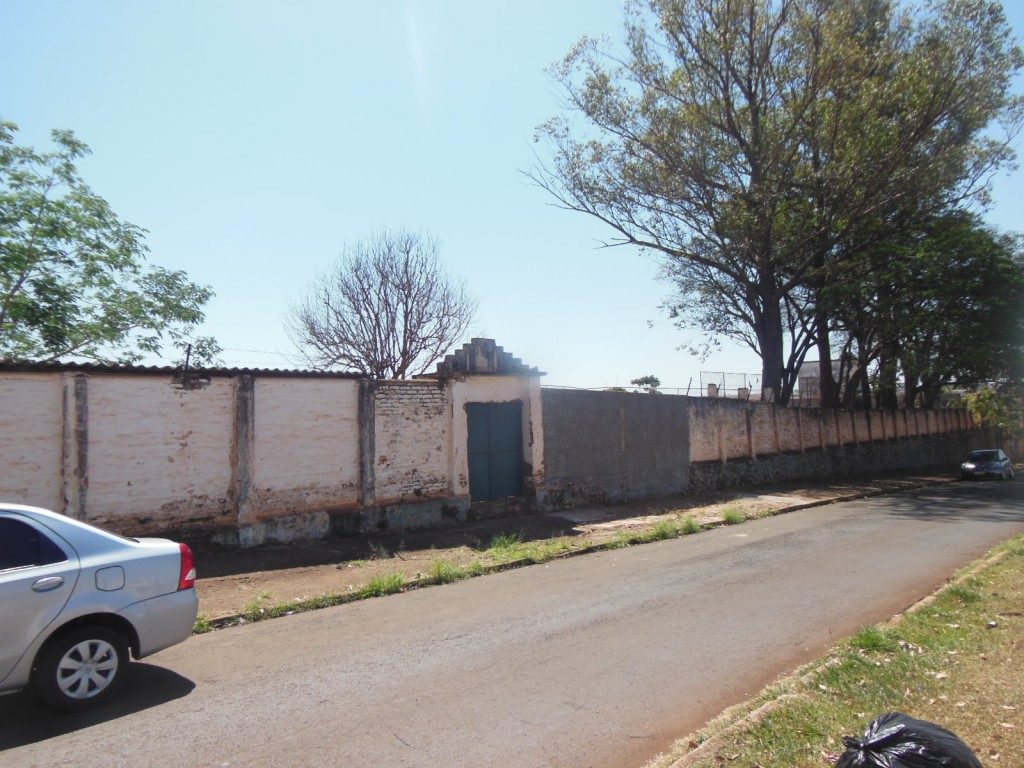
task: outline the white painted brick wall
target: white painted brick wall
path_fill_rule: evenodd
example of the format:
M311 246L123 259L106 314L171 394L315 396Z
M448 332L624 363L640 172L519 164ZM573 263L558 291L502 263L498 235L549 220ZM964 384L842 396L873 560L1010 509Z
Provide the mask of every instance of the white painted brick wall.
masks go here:
M255 415L252 489L249 500L249 512L256 519L300 513L304 511L353 505L359 502L359 441L358 408L359 386L358 381L339 379L312 379L256 378L254 391Z
M59 374L6 374L0 378L0 499L12 503L27 504L61 510L61 460L63 441L63 386Z
M125 518L138 520L159 519L182 522L225 512L231 476L230 449L232 434L232 384L229 379L215 378L208 387L194 390L179 389L168 377L91 375L88 380L88 490L87 519L101 523Z

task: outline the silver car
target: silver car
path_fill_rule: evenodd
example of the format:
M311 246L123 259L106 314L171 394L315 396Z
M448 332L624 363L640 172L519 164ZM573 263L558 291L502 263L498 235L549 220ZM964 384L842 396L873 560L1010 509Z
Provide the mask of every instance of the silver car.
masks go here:
M31 686L45 703L67 712L82 709L110 698L123 681L131 654L138 659L185 640L192 632L198 609L193 555L188 546L162 539L128 539L47 510L28 506L0 504L0 695Z

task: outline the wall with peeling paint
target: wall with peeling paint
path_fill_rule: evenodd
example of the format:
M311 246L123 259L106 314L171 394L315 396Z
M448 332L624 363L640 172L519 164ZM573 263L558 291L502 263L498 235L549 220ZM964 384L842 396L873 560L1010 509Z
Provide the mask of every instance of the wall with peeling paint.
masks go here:
M340 374L221 371L183 383L172 370L91 370L70 366L47 372L0 370L0 500L42 506L131 535L166 535L238 545L451 524L482 517L599 499L618 500L655 494L800 477L822 471L840 474L870 467L918 466L924 458L954 462L963 448L987 437L964 411L859 412L794 409L713 398L540 389L538 371L528 369L487 340L474 340L463 357L479 371L413 381L362 381ZM467 404L520 401L522 403L523 496L473 505L469 490ZM464 364L454 355L449 368Z
M216 378L205 388L185 391L166 378L97 375L88 377L87 459L88 479L84 520L122 530L145 532L201 526L214 527L232 522L229 498L232 472L230 458L232 426L232 380Z
M248 496L248 513L252 521L262 522L301 511L309 511L358 505L359 501L359 467L358 382L345 380L257 379L254 386L254 430L251 489Z
M62 475L64 384L60 375L27 373L0 376L0 491L0 499L58 510L62 509Z
M452 406L449 387L434 380L378 382L374 396L375 504L390 504L451 496Z
M36 374L0 370L0 500L39 505L131 535L174 535L190 540L242 546L407 527L426 527L471 519L468 484L466 403L520 400L523 404L525 486L531 497L543 472L540 393L536 375L489 375L405 381L370 381L331 375L264 375L241 371L203 377L186 387L176 375L151 370L84 372L74 369Z

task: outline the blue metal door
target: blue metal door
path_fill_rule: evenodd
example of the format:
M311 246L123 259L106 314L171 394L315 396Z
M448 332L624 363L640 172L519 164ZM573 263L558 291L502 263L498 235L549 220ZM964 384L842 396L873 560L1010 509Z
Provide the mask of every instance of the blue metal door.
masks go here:
M515 401L500 403L470 403L466 405L468 424L468 453L470 493L473 502L519 495L522 491L523 455L522 424L522 402Z

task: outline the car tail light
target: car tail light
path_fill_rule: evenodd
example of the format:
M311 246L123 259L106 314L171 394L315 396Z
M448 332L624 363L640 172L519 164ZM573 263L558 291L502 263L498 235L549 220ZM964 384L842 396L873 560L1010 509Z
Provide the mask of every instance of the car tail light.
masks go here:
M178 590L184 590L193 588L196 580L196 573L194 557L192 552L188 545L180 542L179 547L181 556L180 565L180 573L178 586Z

